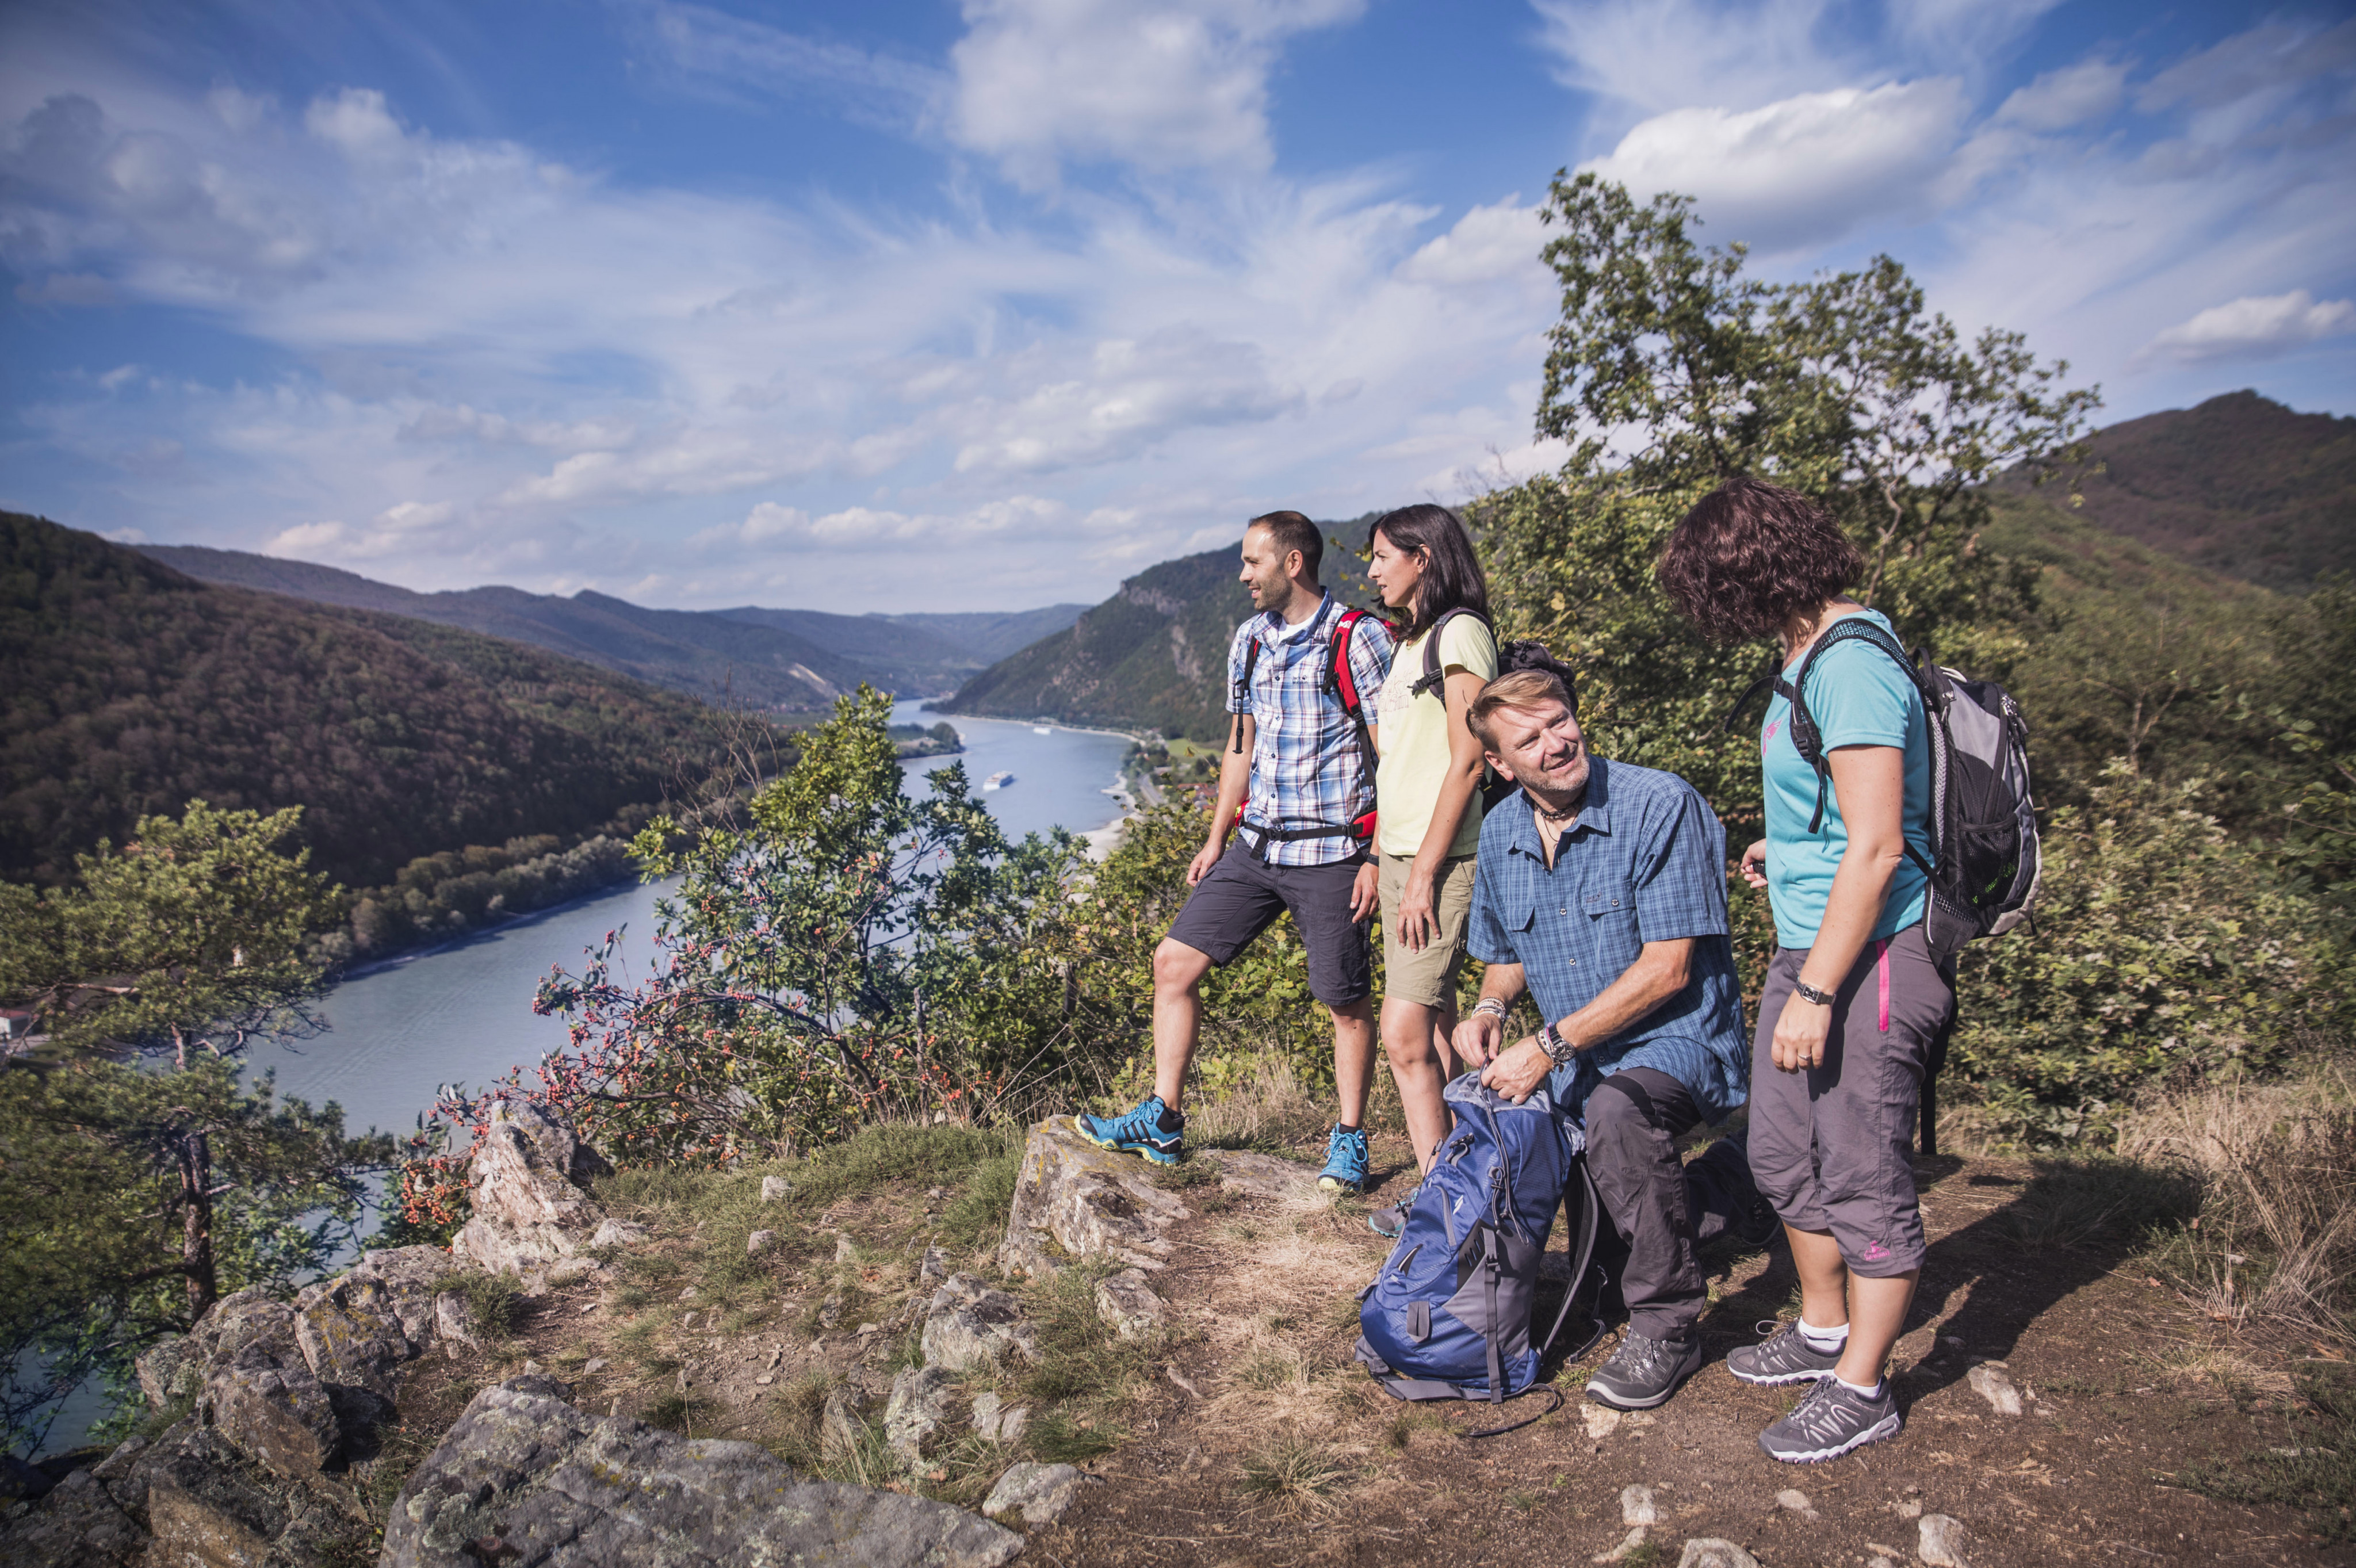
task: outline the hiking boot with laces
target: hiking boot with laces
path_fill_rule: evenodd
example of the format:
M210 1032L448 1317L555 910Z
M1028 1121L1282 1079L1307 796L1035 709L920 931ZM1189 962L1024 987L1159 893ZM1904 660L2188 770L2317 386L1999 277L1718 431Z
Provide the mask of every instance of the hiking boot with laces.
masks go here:
M1349 1131L1338 1124L1331 1132L1327 1161L1318 1178L1318 1187L1328 1191L1355 1193L1362 1190L1369 1170L1369 1152L1366 1135L1363 1128Z
M1677 1341L1657 1340L1630 1329L1612 1356L1590 1378L1585 1391L1606 1406L1624 1410L1649 1410L1665 1402L1683 1380L1702 1367L1704 1357L1698 1336Z
M1412 1205L1420 1190L1420 1181L1395 1203L1372 1210L1367 1216L1368 1226L1377 1235L1387 1240L1396 1240L1403 1231Z
M1079 1135L1095 1145L1119 1153L1134 1153L1157 1165L1175 1165L1183 1152L1183 1127L1166 1131L1162 1124L1168 1108L1159 1095L1153 1095L1128 1113L1113 1118L1082 1115L1073 1118Z
M1903 1424L1886 1379L1877 1398L1862 1394L1829 1377L1813 1388L1793 1412L1766 1429L1757 1439L1762 1449L1772 1458L1792 1463L1813 1463L1836 1458L1863 1445L1896 1435Z
M1727 1357L1727 1369L1739 1380L1751 1384L1777 1385L1831 1379L1842 1351L1820 1351L1808 1344L1796 1323L1786 1325L1762 1344L1738 1348Z

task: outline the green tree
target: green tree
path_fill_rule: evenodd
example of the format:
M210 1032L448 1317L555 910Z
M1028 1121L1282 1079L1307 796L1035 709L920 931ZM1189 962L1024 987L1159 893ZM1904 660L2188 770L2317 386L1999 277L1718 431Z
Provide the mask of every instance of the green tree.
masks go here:
M130 843L80 856L75 882L45 894L12 886L0 894L0 994L36 1010L48 1040L0 1075L0 1348L14 1370L0 1412L20 1437L46 1407L96 1369L117 1373L145 1339L194 1321L226 1290L285 1282L325 1261L359 1217L362 1172L390 1157L385 1141L346 1138L338 1108L275 1103L270 1083L241 1089L235 1058L257 1036L314 1030L321 972L303 957L308 937L339 912L339 894L281 845L296 832L298 812L220 811L195 800L181 818L145 817Z
M1554 181L1543 217L1559 231L1544 252L1562 284L1562 315L1551 332L1537 429L1571 446L1561 469L1485 496L1472 506L1506 631L1544 639L1582 671L1582 706L1611 754L1685 773L1740 831L1757 824L1758 779L1752 741L1721 735L1719 722L1754 673L1765 649L1712 650L1678 618L1653 582L1652 564L1674 521L1704 492L1736 472L1769 478L1815 497L1847 526L1869 562L1860 596L1890 617L1902 636L1988 669L2019 648L2006 625L2029 593L2029 573L1976 547L1987 511L1978 487L2004 467L2068 457L2097 395L2062 386L2066 364L2040 364L2019 334L1990 330L1967 344L1893 259L1794 285L1748 276L1745 248L1700 246L1689 199L1667 194L1640 205L1622 187L1585 174Z
M722 1162L746 1152L809 1148L871 1119L960 1107L990 1094L1014 1063L958 1024L1062 902L1079 849L1067 834L1009 844L956 764L933 772L928 799L909 799L888 731L889 698L862 687L807 736L794 769L754 795L743 827L712 826L680 845L679 823L659 818L633 846L648 876L680 875L679 894L660 903L654 972L635 984L621 969L611 940L577 974L558 973L543 984L535 1007L573 1018L574 1050L541 1064L539 1090L617 1160ZM489 1101L453 1096L444 1119L478 1119Z

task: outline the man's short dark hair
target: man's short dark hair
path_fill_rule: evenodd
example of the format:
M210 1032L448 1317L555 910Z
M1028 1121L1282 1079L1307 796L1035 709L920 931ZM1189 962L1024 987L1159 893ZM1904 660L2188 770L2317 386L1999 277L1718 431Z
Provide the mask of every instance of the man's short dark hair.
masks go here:
M1315 524L1301 512L1287 510L1275 511L1252 519L1247 527L1266 529L1280 558L1297 551L1302 557L1304 576L1311 581L1317 580L1323 550L1323 540Z

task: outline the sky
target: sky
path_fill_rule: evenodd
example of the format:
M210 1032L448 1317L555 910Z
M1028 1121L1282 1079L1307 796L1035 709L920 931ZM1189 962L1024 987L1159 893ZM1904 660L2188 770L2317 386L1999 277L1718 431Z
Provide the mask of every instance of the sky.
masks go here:
M1332 519L1426 499L1451 503L1562 460L1532 433L1547 330L1559 307L1537 209L1558 169L1694 196L1709 242L1749 243L1755 272L1781 281L1893 254L1962 328L2013 328L2104 397L2104 424L2251 386L2299 410L2356 413L2356 7L1987 0L868 0L856 5L670 0L10 1L0 12L0 503L131 542L200 543L320 562L425 591L497 583L691 608L752 603L847 611L995 609L1098 599L1152 562L1232 542L1248 516L1286 506Z

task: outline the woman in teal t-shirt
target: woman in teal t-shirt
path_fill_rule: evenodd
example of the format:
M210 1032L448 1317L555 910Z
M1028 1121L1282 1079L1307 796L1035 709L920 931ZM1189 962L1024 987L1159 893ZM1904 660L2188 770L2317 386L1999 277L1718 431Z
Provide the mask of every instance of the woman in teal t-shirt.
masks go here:
M1920 692L1892 653L1863 640L1840 640L1812 662L1800 695L1816 726L1828 777L1822 780L1794 744L1790 696L1773 699L1761 730L1766 832L1741 858L1745 880L1768 891L1779 940L1761 996L1752 1057L1749 1153L1753 1176L1784 1223L1803 1286L1801 1318L1762 1344L1731 1352L1728 1369L1745 1382L1815 1384L1797 1408L1760 1434L1765 1452L1790 1462L1827 1459L1897 1434L1902 1423L1884 1372L1919 1277L1924 1247L1911 1158L1925 1062L1953 1007L1952 986L1929 951L1922 926L1930 850L1930 737ZM1890 630L1889 622L1846 594L1863 566L1858 553L1828 514L1793 490L1741 478L1719 487L1680 520L1658 564L1664 589L1706 633L1722 643L1776 638L1786 687L1829 628L1854 616Z

